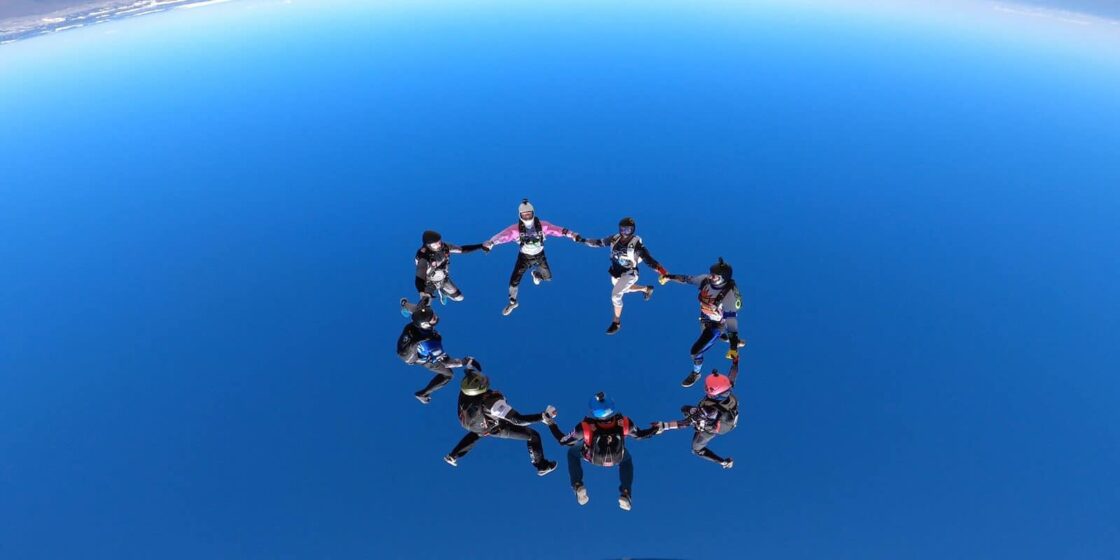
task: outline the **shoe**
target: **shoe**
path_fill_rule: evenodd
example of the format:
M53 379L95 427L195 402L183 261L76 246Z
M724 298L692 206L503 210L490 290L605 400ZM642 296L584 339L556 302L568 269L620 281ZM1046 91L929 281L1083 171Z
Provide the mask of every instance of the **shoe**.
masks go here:
M508 316L514 309L518 307L518 303L515 299L511 299L506 307L502 311L502 316Z
M626 511L630 511L632 507L631 497L629 491L622 491L619 497L619 506L622 510Z
M457 459L454 457L450 455L446 455L443 459L446 463L453 467L457 467Z
M541 278L536 270L532 270L530 274L534 285L540 285L542 278Z
M682 380L681 385L683 387L690 387L696 383L700 376L699 372L691 372L687 377Z
M407 298L401 298L400 303L400 312L405 318L410 319L411 317L411 313L407 308L409 303Z
M581 506L585 505L589 502L589 498L587 490L585 486L582 483L578 483L573 486L573 490L576 495L577 501Z
M537 465L536 464L538 476L544 476L556 469L557 465L555 461L546 460L541 463Z
M653 294L654 290L654 286L647 286L644 295L644 300L648 302L651 298Z
M431 401L431 396L424 393L421 391L414 393L415 398L422 404L429 404Z
M606 330L606 335L612 335L616 333L620 330L620 322L612 322Z
M728 469L732 468L734 463L732 458L729 457L725 459L720 463L724 469Z

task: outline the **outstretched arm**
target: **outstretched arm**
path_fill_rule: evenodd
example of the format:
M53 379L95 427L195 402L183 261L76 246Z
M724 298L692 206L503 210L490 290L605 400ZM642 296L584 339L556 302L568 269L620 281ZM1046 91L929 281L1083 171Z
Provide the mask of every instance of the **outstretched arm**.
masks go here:
M507 243L516 240L519 235L518 224L514 224L497 233L484 243L492 246Z
M637 254L642 258L646 265L658 272L661 277L669 277L668 273L664 267L650 254L644 243L640 243L636 249Z
M489 252L489 248L483 242L478 244L472 244L461 246L459 246L448 244L449 252L455 254L467 254L478 250L482 250L485 252Z
M578 236L578 234L568 229L551 223L544 220L540 221L543 236L544 235L554 237L568 237L574 239Z
M656 423L646 428L636 428L630 433L631 437L641 440L649 438L662 432ZM630 424L633 424L632 420Z
M550 417L549 417L543 421L548 425L550 432L560 445L567 446L572 446L582 437L579 431L579 425L569 433L565 434L559 429L554 420Z
M585 238L577 234L574 240L576 243L580 243L593 248L601 248L609 245L612 237L608 237L600 239L593 239Z

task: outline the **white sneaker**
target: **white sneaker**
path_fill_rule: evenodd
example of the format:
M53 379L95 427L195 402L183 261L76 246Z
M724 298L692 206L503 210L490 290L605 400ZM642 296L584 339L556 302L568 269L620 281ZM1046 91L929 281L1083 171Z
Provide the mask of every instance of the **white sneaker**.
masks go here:
M518 307L518 304L516 300L510 300L509 304L502 310L502 316L508 316L514 309Z

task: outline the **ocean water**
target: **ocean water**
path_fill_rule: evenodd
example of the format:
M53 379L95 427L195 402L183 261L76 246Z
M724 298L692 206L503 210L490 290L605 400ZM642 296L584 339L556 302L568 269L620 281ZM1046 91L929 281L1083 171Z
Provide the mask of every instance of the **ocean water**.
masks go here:
M1073 40L1067 29L991 16L827 4L473 2L293 3L246 1L121 21L0 47L0 494L0 556L8 558L603 558L623 556L833 558L1103 558L1120 549L1117 350L1119 324L1120 63L1106 49L1111 38ZM403 324L396 301L412 293L412 257L424 229L439 229L451 243L478 243L514 221L521 197L531 198L541 217L589 236L607 236L622 216L633 216L652 253L674 273L701 273L720 255L732 263L744 297L740 425L711 448L737 461L728 472L691 456L685 432L631 443L636 469L633 512L615 507L616 472L586 467L591 503L580 509L568 488L561 449L545 434L546 455L562 462L557 472L538 479L520 442L484 440L453 470L440 460L460 438L451 386L422 407L411 396L429 377L400 363L390 350ZM551 284L522 286L521 308L501 318L514 248L454 257L453 273L467 300L437 309L448 352L478 356L496 386L523 413L555 404L565 430L581 419L588 396L602 389L637 423L671 419L701 391L679 387L697 331L695 291L679 285L660 286L650 302L628 296L620 334L603 336L610 316L606 252L550 239ZM708 354L708 367L726 367L719 345Z

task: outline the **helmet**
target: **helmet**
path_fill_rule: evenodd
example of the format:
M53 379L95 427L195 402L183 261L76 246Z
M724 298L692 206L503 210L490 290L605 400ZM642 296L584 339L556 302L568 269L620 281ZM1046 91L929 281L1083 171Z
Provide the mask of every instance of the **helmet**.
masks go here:
M634 234L636 230L636 224L634 219L630 217L625 217L619 221L619 232L621 235L628 236Z
M442 237L438 232L430 230L423 232L422 241L424 245L435 243L441 241Z
M607 398L601 391L589 400L589 407L591 416L600 419L604 419L609 417L614 414L614 400Z
M732 268L729 264L725 263L722 257L719 257L718 262L710 266L710 274L721 276L725 281L732 279Z
M479 373L469 373L462 381L460 387L462 393L469 396L475 396L480 395L489 390L489 381L488 377Z
M519 218L525 222L529 222L535 218L535 209L527 198L522 200L518 207ZM525 217L527 213L529 217Z
M732 383L730 378L717 372L713 372L705 378L705 391L708 397L718 398L725 396L732 388Z
M425 329L432 328L438 321L438 317L431 308L427 306L415 308L411 315L412 323L418 327Z

